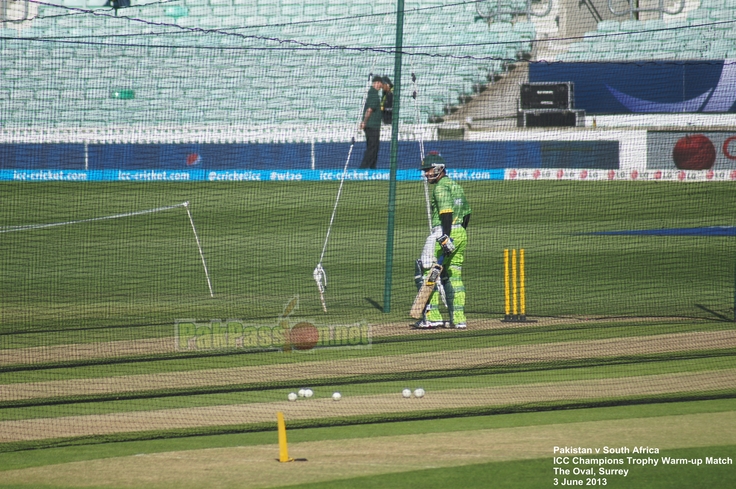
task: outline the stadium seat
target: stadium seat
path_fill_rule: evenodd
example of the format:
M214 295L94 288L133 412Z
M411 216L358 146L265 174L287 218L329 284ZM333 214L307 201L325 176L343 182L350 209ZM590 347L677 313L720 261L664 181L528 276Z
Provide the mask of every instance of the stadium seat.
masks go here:
M527 40L533 40L536 36L536 28L534 22L518 22L513 25L513 32L517 33L522 39Z
M615 20L603 20L598 23L597 28L598 32L615 32L619 31L620 26L620 22Z
M665 29L670 26L663 20L657 19L642 21L641 26L642 30L654 30Z
M733 10L729 8L730 9L714 9L709 11L709 19L715 21L729 21L733 20L734 16Z
M637 31L642 30L642 25L643 23L637 20L625 20L620 22L619 29L621 31Z

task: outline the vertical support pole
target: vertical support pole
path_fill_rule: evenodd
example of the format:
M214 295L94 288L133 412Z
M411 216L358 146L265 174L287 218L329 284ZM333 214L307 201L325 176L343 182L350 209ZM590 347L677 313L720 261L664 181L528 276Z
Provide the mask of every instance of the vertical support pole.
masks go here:
M278 441L279 443L279 462L283 463L293 461L293 459L289 458L288 451L286 432L284 417L283 412L277 412Z
M313 138L311 141L311 170L315 170L316 166L315 149L315 143Z
M391 308L392 269L393 259L395 217L396 185L399 122L400 112L401 73L403 41L404 0L397 0L396 41L394 65L394 90L392 128L390 155L390 169L387 230L384 298L383 313L389 313Z

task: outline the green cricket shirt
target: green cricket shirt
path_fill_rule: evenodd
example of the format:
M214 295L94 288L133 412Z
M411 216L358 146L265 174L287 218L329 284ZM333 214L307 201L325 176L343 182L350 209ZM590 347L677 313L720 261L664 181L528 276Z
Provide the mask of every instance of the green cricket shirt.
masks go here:
M463 219L466 215L471 214L471 209L467 201L463 188L449 177L445 176L438 181L434 186L432 194L431 206L432 214L432 226L441 226L440 214L444 214L449 212L453 212L453 225L458 225L462 223Z

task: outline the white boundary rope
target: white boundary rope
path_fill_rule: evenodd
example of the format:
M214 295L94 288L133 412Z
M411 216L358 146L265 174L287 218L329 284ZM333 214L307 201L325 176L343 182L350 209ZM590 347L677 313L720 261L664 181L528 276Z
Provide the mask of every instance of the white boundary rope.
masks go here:
M181 207L185 207L191 225L202 262L211 298L214 297L211 281L198 234L195 227L191 213L189 209L189 202L187 201L179 204L132 212L85 219L51 223L25 225L21 226L6 226L0 227L0 233L5 233L43 229L67 225L86 223L107 220L136 216L148 214L175 209Z
M320 294L323 311L327 313L327 310L324 295L327 283L327 278L325 270L322 266L322 262L325 254L339 201L340 199L347 170L351 157L354 146L355 140L353 137L345 163L338 191L332 213L329 223L323 247L318 264L313 272L313 277L317 284Z
M113 215L86 219L52 223L27 225L21 226L6 226L0 227L0 233L4 233L20 231L33 230L75 224L114 219L148 214L172 209L189 205L185 202L175 205L134 212Z
M210 296L214 298L214 295L209 273L203 252L200 242L191 213L189 209L189 202L187 201L183 203L185 208L193 231L203 266L209 290Z
M325 253L335 216L338 205L341 195L343 187L344 181L344 174L346 173L347 169L351 156L354 146L354 139L351 144L345 164L343 172L343 176L341 180L336 199L333 209L332 214L330 219L326 236L322 251L319 262L320 266L321 264Z

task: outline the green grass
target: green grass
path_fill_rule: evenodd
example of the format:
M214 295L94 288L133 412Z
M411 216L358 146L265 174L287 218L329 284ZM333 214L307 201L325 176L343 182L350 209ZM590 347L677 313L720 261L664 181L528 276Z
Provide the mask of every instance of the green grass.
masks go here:
M346 440L391 436L557 425L585 422L601 422L639 418L651 418L706 413L719 413L736 410L736 399L688 402L516 414L324 428L289 429L289 444L327 440ZM325 489L348 487L361 489L419 487L489 487L489 481L493 481L493 487L520 489L535 487L553 487L552 453L547 458L488 463L340 479L317 483L283 486L292 489ZM252 433L74 446L0 454L0 471L155 453L218 448L273 445L276 438L275 431ZM644 467L626 465L630 473L625 477L607 476L607 487L665 489L684 489L694 487L730 488L736 480L732 466L670 466ZM736 446L728 446L664 449L660 455L679 458L734 457ZM74 484L61 481L52 486L56 489L74 488Z
M414 378L409 374L404 380L383 382L373 381L357 382L353 379L347 383L339 383L340 378L326 387L309 383L314 389L316 398L329 398L336 390L347 396L360 396L384 394L398 394L402 389L420 386L431 392L453 389L476 389L529 384L588 380L722 370L736 368L736 356L731 355L723 357L692 359L665 360L664 356L657 361L641 362L632 361L626 364L579 367L556 368L552 365L537 370L509 373L498 373L479 375L466 372L461 376ZM294 391L296 387L276 388L225 393L180 395L101 402L85 402L17 407L0 408L0 421L24 419L87 415L152 410L283 401L289 392Z
M182 208L148 215L0 234L0 349L12 349L171 337L177 320L239 319L250 324L275 326L290 299L299 295L299 307L287 320L289 324L403 323L409 328L408 309L414 296L413 267L427 233L422 187L412 182L398 185L391 311L383 311L387 185L383 182L347 182L323 264L328 274L327 315L322 312L312 272L319 258L337 190L337 183L271 183L221 184L211 182L172 184L44 183L32 184L1 183L0 226L71 221L190 202L215 290L215 298L209 296L202 266L187 217ZM733 329L736 245L731 238L695 237L589 236L592 231L730 225L736 196L730 183L558 182L471 182L464 184L473 208L465 273L469 319L500 318L503 313L503 248L525 248L528 315L564 318L559 324L477 331L377 337L369 349L322 349L303 354L214 352L131 353L127 358L57 359L34 367L20 363L0 366L0 384L79 379L377 357L655 335ZM732 348L720 350L495 366L482 365L460 371L364 375L322 380L313 386L320 397L339 389L346 396L393 393L420 386L432 391L732 369L736 367ZM562 411L474 416L483 410L445 410L361 419L354 417L310 425L333 427L290 430L290 442L540 424L734 410L734 400L671 402L718 393L680 393L662 397L595 400L586 405L627 404L635 405L581 410L585 403L531 404L513 409ZM7 444L0 455L0 470L159 451L273 443L270 426L229 426L150 432L128 434ZM208 386L151 393L151 398L108 397L55 399L0 403L0 421L283 400L291 385L263 382L208 391ZM552 487L549 459L481 465L346 481L350 487L444 487L484 485L490 477L509 487ZM677 469L664 473L640 472L633 487L700 487L691 471ZM729 475L712 470L700 482L716 481ZM573 325L563 323L570 316L594 319ZM344 487L345 481L303 487ZM257 432L224 435L235 429Z
M554 477L549 459L528 460L467 465L456 467L428 469L390 474L383 474L306 484L279 486L284 489L342 489L348 487L352 489L404 489L410 487L420 487L424 489L444 489L458 487L470 489L521 489L565 486L554 486ZM690 489L696 487L707 487L713 489L730 489L736 482L736 474L730 465L712 466L706 468L689 466L664 466L641 468L626 466L631 470L626 477L607 476L605 487L627 489L634 487L641 489ZM703 448L674 449L666 452L666 456L686 458L704 458L704 454L715 457L733 457L736 446L720 446ZM11 489L52 489L62 489L76 487L71 485L37 486L23 486L13 485ZM569 477L586 482L587 477ZM11 488L0 483L0 488Z
M431 469L337 480L327 482L282 486L283 489L335 489L349 487L353 489L403 489L409 487L420 487L426 489L444 489L450 487L459 487L471 489L505 489L561 487L563 477L557 476L557 486L550 459L544 459L478 464L456 467ZM736 475L732 465L688 466L662 466L641 468L635 465L625 465L629 472L627 476L566 476L568 480L582 481L583 487L591 487L589 479L595 479L599 485L605 479L605 487L613 488L666 489L690 489L696 487L706 487L714 489L728 489L736 485ZM677 449L667 450L665 455L676 458L733 457L736 446L720 446L716 447Z
M17 225L85 219L190 201L217 295L211 299L186 214L182 208L150 215L5 234L0 239L3 332L57 329L100 325L171 324L178 318L236 318L272 322L294 294L301 298L298 316L323 321L404 321L414 293L413 266L427 231L421 185L406 182L398 185L391 313L382 313L387 209L387 185L379 182L346 182L324 263L328 276L328 316L322 315L311 273L319 258L338 185L329 183L279 183L225 184L207 183L178 184L40 183L32 185L5 182L0 187L7 205L0 209L0 225ZM503 301L501 252L504 247L526 248L528 312L535 315L732 316L735 247L728 238L587 236L578 233L616 229L637 229L730 224L736 198L729 183L547 182L467 182L465 186L473 208L465 274L470 318L502 314Z
M707 329L729 329L734 325L718 318L699 318L649 320L644 326L640 320L617 319L614 323L605 319L590 320L580 324L566 324L551 326L539 326L534 323L525 324L523 328L500 328L493 331L469 333L463 336L485 335L492 336L517 335L528 335L536 333L569 332L571 336L586 334L589 339L602 338L606 335L617 334L616 328L629 328L625 334L663 334L673 332L699 331ZM119 341L141 340L155 338L173 338L176 326L172 323L150 326L142 326L138 325L79 328L73 328L57 331L0 333L0 346L4 349L22 349L41 345L51 346ZM407 340L423 341L415 336L406 335L389 338L373 338L373 344L399 342ZM192 357L196 352L188 351L166 354L156 354L157 359L165 355L169 357ZM276 319L243 323L249 326L275 326ZM456 333L437 333L437 336L456 338ZM317 324L351 324L335 322L324 319ZM145 352L130 358L145 358ZM411 323L405 320L407 332ZM635 333L636 330L643 330L643 333ZM223 353L222 349L215 353Z
M206 351L199 355L166 354L119 360L112 363L104 356L95 361L76 362L66 361L31 366L21 369L16 366L0 368L0 384L47 381L80 378L93 378L210 369L334 360L448 351L472 348L497 347L630 337L730 329L732 325L722 322L692 321L663 323L608 323L592 322L583 324L503 329L473 332L459 336L454 332L441 332L430 337L406 336L375 338L370 349L324 348L292 355L284 355L279 352L249 353L226 355L226 350L214 350L211 356Z
M701 401L624 406L497 415L372 424L298 429L289 429L288 434L289 443L374 437L518 427L584 422L628 419L703 413L716 413L736 410L736 399L723 399ZM251 446L275 443L275 431L262 432L134 441L103 444L83 445L15 452L0 453L0 470L7 470L77 461L134 455L140 453L154 453L183 450L196 450L221 447Z

